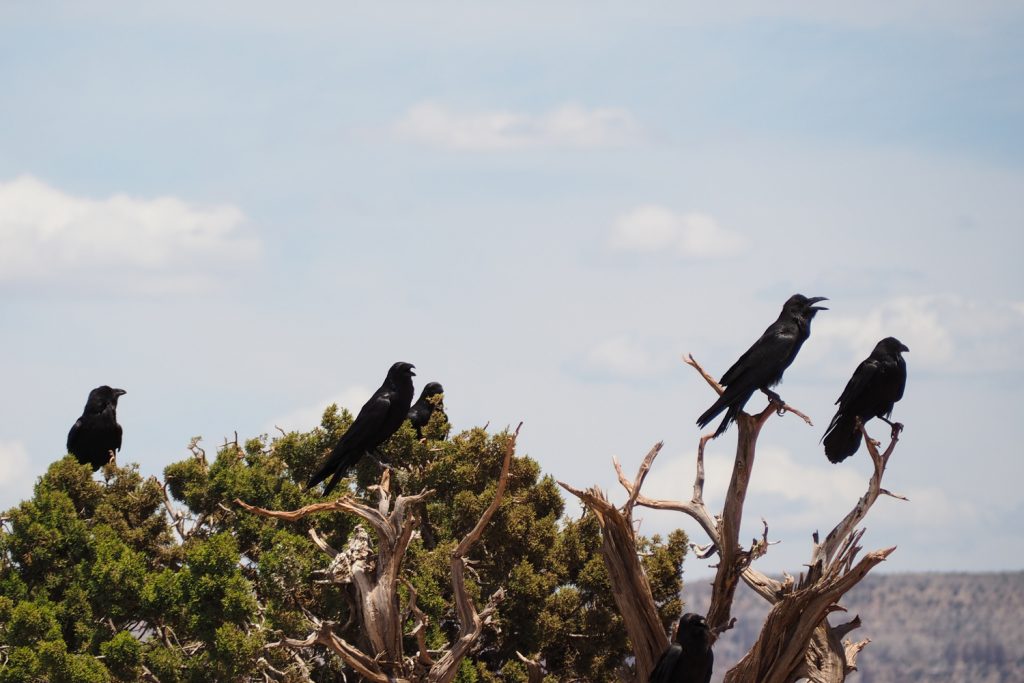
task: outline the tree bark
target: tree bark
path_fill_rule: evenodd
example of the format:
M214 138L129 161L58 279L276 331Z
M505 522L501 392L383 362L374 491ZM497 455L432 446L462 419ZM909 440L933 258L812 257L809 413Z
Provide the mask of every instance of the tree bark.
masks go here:
M809 417L788 405L772 402L758 415L740 414L736 420L737 446L732 473L721 515L713 516L704 504L704 449L712 435L704 435L698 442L695 479L691 501L655 500L642 495L640 488L661 447L660 442L646 455L633 482L627 478L617 460L613 460L618 477L628 496L628 502L620 511L596 488L581 491L559 482L567 490L577 496L599 516L604 542L602 552L636 657L636 681L646 681L659 655L669 645L659 623L650 621L648 614L656 612L647 582L637 559L631 521L633 505L679 511L695 519L708 536L711 544L697 552L701 558L720 555L707 616L714 638L734 625L731 608L740 579L773 606L752 649L725 676L726 683L789 683L803 678L818 683L841 683L856 667L856 656L870 641L842 642L843 636L860 625L859 617L835 628L828 623L828 613L842 610L838 603L850 589L896 549L875 550L856 562L863 530L856 529L881 494L904 499L880 486L887 462L898 440L899 432L894 429L886 452L878 453L878 444L863 432L874 469L867 491L820 544L816 532L807 574L779 582L750 567L752 562L768 551L767 522L762 536L745 549L738 540L746 494L756 461L756 445L760 430L773 414L794 413L810 425ZM690 356L685 359L720 396L724 389Z
M594 512L602 531L602 558L609 575L613 595L634 651L637 680L647 680L654 668L660 655L670 644L661 622L646 574L639 559L632 521L632 511L637 499L633 495L622 509L609 502L603 492L595 487L582 492L560 481L562 487L579 498ZM638 492L648 470L642 467L633 490ZM648 456L651 461L662 446L661 442L654 446Z
M370 654L338 637L333 623L309 615L315 630L305 639L284 639L280 644L299 649L316 644L326 646L362 677L374 683L449 683L456 677L461 661L473 648L503 595L500 589L479 612L466 590L464 573L469 552L478 541L500 505L505 492L519 427L508 438L495 497L472 529L453 551L451 560L452 582L460 628L457 640L435 661L427 651L424 635L426 616L415 606L416 594L412 589L404 612L401 607L398 589L400 584L409 586L402 576L402 563L412 536L415 512L433 492L425 491L417 495L399 496L392 502L389 471L385 471L377 491L379 500L377 508L370 507L347 495L335 500L312 504L293 511L273 511L253 506L236 499L235 503L252 514L293 522L317 512L340 511L359 516L375 531L377 539L376 551L370 546L368 533L358 525L341 552L335 551L312 530L310 534L315 544L332 558L327 572L332 582L352 584L356 590L359 624L370 645ZM405 657L403 650L403 624L408 615L414 616L415 626L409 635L415 637L419 650L414 657Z

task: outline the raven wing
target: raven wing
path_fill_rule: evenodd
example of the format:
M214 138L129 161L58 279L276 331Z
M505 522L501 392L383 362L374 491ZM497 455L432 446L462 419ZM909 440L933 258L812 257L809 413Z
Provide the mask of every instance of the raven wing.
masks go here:
M839 406L819 442L824 441L844 417L848 417L851 421L856 415L857 407L854 405L881 373L881 364L873 358L868 358L860 363L835 404Z
M649 679L649 683L673 683L675 679L675 668L682 655L682 647L677 643L673 643L661 656Z
M714 655L713 651L709 648L707 651L706 664L706 672L703 683L710 683L713 671Z
M366 402L349 428L341 437L324 463L310 479L307 488L312 488L332 474L337 474L355 463L365 452L380 443L375 441L383 431L388 419L392 402L390 392L380 389ZM332 490L338 478L334 476L325 493Z
M897 371L899 379L898 390L895 397L894 402L897 402L902 399L904 392L906 383L907 375L906 363L902 356L903 355L896 354Z
M74 449L77 443L82 425L82 418L79 418L74 424L69 431L67 439L67 452L74 452Z
M867 388L874 382L876 377L881 371L881 364L876 360L872 358L868 358L860 363L835 404L844 407L848 406L863 394Z
M342 436L335 450L343 448L358 448L364 450L368 450L380 444L376 440L383 431L390 415L392 400L391 391L377 391L362 407L350 427Z
M733 365L722 377L721 384L728 385L742 380L746 384L750 385L753 390L768 384L773 376L781 372L788 365L796 345L797 337L795 332L772 325Z

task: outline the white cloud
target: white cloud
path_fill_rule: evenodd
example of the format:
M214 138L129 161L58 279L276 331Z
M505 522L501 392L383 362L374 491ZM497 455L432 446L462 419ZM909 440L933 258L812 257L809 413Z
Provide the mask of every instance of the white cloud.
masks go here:
M759 508L776 510L776 515L769 514L767 520L770 526L809 532L816 528L835 525L867 489L867 477L850 467L836 467L826 461L823 454L814 449L797 459L786 449L768 446L758 449L754 466L755 472L748 489L748 515L756 519ZM651 497L690 500L696 470L696 456L692 454L657 463L644 489L645 494ZM704 498L712 511L720 511L734 463L734 453L705 452L705 483ZM808 461L812 456L821 461Z
M656 362L650 353L633 339L627 336L616 336L600 342L587 353L584 359L584 365L588 370L605 375L622 378L638 378L648 376L662 369L663 365Z
M1019 302L1003 301L975 301L956 296L918 296L893 299L861 315L832 315L834 311L816 321L812 344L807 349L817 358L836 352L846 357L837 365L847 372L868 354L877 342L887 336L895 336L911 349L907 357L908 364L935 370L972 371L1006 370L1024 367L1019 351L1021 338L1024 334L1024 311Z
M194 283L204 278L199 261L206 260L207 264L243 261L255 257L260 245L254 238L237 235L246 218L240 209L229 205L197 207L173 197L142 199L117 194L103 200L73 196L26 175L0 184L0 280L46 280L68 275L86 274L102 276L110 271L110 281L116 281L115 275L131 270L156 276L148 283L189 280Z
M0 441L0 510L6 509L24 499L31 497L34 481L36 474L32 470L32 462L24 445L17 441Z
M565 104L545 113L537 115L500 110L469 112L454 111L441 104L429 101L419 103L410 108L394 126L393 131L401 139L433 146L463 151L488 151L546 147L592 148L623 145L640 138L639 125L627 110L616 108L598 108L588 109L575 104Z
M680 214L660 205L642 205L617 218L608 241L609 247L615 250L641 252L670 251L682 257L704 259L727 256L743 250L748 242L743 236L723 228L709 215L695 212Z
M980 520L979 512L972 500L961 497L957 493L932 487L928 488L913 488L896 492L907 496L909 503L894 514L899 523L908 523L918 527L940 530L947 529L951 526L967 524L972 525Z
M334 396L312 404L305 405L273 419L268 422L265 428L268 432L276 432L278 428L288 431L308 431L319 425L324 411L331 403L336 404L341 408L346 408L355 415L374 391L361 386L352 386Z

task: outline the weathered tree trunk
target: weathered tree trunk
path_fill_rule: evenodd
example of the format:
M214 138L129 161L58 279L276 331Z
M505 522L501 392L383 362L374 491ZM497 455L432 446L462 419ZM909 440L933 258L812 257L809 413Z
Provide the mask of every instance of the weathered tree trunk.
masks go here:
M452 584L460 626L458 639L435 661L427 651L425 637L426 617L416 606L416 592L402 577L402 563L410 541L415 521L413 513L433 491L398 498L392 503L387 470L377 488L380 500L376 509L365 505L346 495L334 501L313 504L294 511L271 511L236 500L236 504L255 514L284 521L296 521L316 512L336 510L358 515L376 532L377 542L375 553L363 525L358 525L341 552L333 549L311 529L311 538L332 560L327 572L332 582L353 584L357 597L357 613L362 632L367 636L371 651L367 653L337 635L331 622L311 617L315 630L305 639L287 639L271 645L301 648L316 644L326 646L366 680L376 683L450 683L456 676L462 659L470 652L503 595L500 590L491 597L483 610L478 611L467 592L464 575L468 553L479 539L500 505L504 494L519 427L509 436L495 497L474 526L451 554ZM408 635L416 638L419 650L412 658L404 655L402 626L408 615L414 616L415 627ZM408 587L410 596L403 614L398 589L400 583Z
M637 677L641 680L648 679L661 653L670 645L656 608L650 586L638 555L632 521L632 511L636 501L633 496L621 510L609 502L602 491L595 487L584 491L576 490L559 481L562 486L582 500L594 513L602 529L602 558L609 575L614 599L622 617L627 634L633 647ZM652 457L663 447L661 443L655 445L648 457ZM641 482L646 473L645 469L638 478ZM639 484L634 488L639 492Z
M878 453L878 444L863 434L875 469L865 494L819 545L817 534L806 576L779 582L753 569L750 564L768 550L767 523L762 536L745 549L738 540L746 493L754 467L758 434L772 414L794 413L811 425L808 417L790 406L771 403L763 412L752 416L742 412L736 421L738 441L732 474L721 514L713 517L704 504L704 448L711 435L703 436L698 443L695 481L689 502L649 499L639 491L660 449L660 442L646 455L633 482L627 478L617 460L613 461L620 482L628 494L628 503L620 510L595 488L581 491L559 482L598 514L604 538L603 554L620 610L636 654L636 681L646 681L659 655L669 644L659 622L648 617L655 609L648 585L637 558L631 520L634 505L680 511L696 520L711 540L708 548L698 550L699 557L719 556L707 618L715 638L735 623L730 611L740 579L773 605L757 641L744 658L725 675L726 683L788 683L803 678L818 683L841 683L856 667L856 656L868 641L842 643L844 635L861 625L858 617L836 628L827 623L827 614L843 609L837 605L842 596L896 548L876 550L855 563L863 530L856 529L880 494L895 496L880 486L885 467L899 438L895 429L886 452ZM686 359L719 395L724 390L691 356Z

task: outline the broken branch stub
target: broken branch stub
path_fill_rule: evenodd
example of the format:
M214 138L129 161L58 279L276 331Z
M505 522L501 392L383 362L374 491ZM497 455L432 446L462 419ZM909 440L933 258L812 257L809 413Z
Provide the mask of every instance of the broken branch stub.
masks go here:
M668 638L661 623L646 574L640 562L631 519L631 504L625 509L620 509L609 501L601 490L595 486L582 492L562 482L557 483L580 499L595 515L601 528L602 538L601 556L608 572L614 598L633 648L637 681L647 681L661 654L669 645ZM651 460L659 447L656 446L649 455Z

